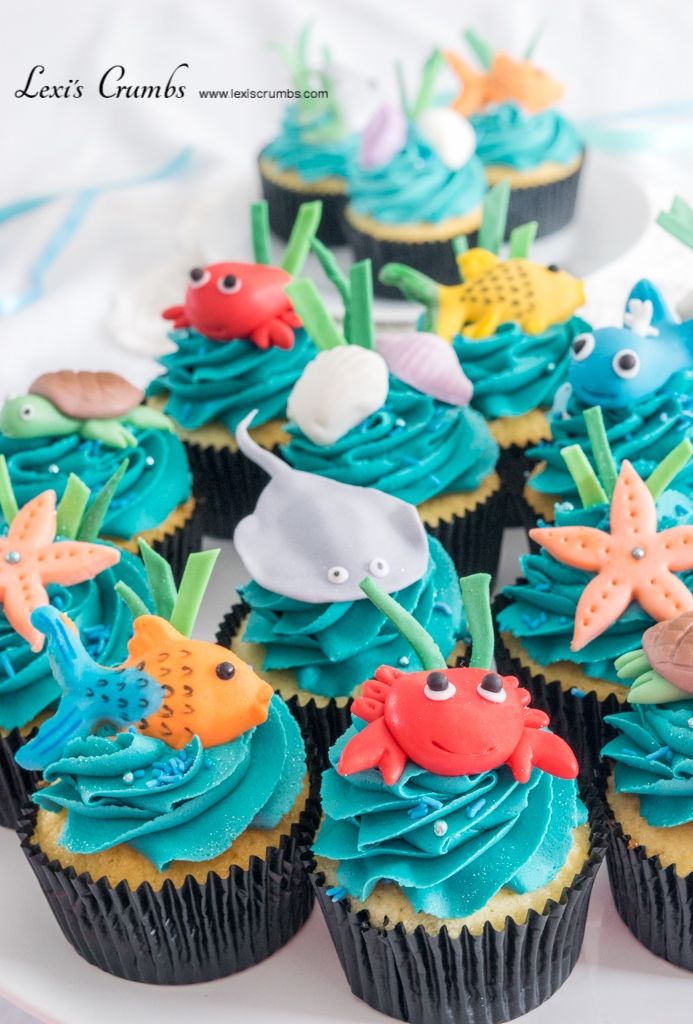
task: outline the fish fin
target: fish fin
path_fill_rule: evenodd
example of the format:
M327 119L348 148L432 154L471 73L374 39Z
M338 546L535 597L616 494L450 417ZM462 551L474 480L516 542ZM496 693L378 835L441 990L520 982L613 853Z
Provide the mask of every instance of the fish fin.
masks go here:
M649 279L641 279L633 286L627 300L624 315L624 324L628 326L627 317L632 300L639 302L650 302L652 306L652 314L651 321L652 327L657 328L659 325L677 323L668 307L660 290Z
M462 333L470 339L479 340L489 337L496 333L498 327L503 320L501 310L492 308L481 317L464 328Z
M526 334L535 336L542 333L548 328L550 321L546 314L541 314L534 312L521 317L520 321L522 328Z
M128 659L125 664L129 666L145 660L146 656L158 647L169 647L180 642L181 636L166 620L154 615L141 615L135 619L133 627L133 634L128 644Z
M432 331L452 344L456 335L462 331L466 313L466 304L459 299L460 289L464 286L441 286L439 293L439 302L435 321L432 325Z
M679 701L685 696L683 691L654 671L650 670L641 674L631 685L626 699L629 704L651 704L668 703L674 701Z
M497 265L500 261L498 256L486 249L479 247L469 249L457 255L456 259L458 267L464 281L472 281L480 277Z
M42 724L36 736L17 751L16 760L20 767L32 771L41 771L61 757L67 742L84 732L86 722L83 714L74 702L63 700L54 716Z
M452 51L445 50L443 56L462 86L460 91L451 104L456 111L466 117L480 109L483 104L484 85L486 78L485 74L476 72L464 59Z
M378 718L352 737L343 749L338 765L338 772L343 775L349 775L372 768L379 768L387 785L392 785L399 779L406 764L406 756L394 739L388 729L383 718Z

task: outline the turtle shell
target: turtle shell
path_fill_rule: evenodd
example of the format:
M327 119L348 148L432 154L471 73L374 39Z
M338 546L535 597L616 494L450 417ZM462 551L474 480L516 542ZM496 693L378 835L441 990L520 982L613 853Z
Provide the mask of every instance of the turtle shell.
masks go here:
M43 374L34 381L29 390L31 394L42 396L50 401L64 415L77 420L120 418L139 405L143 399L145 393L119 375L108 371L79 371L63 370Z
M688 611L673 619L666 620L651 627L643 634L642 644L645 655L652 668L664 678L680 689L688 693L693 693L693 611Z

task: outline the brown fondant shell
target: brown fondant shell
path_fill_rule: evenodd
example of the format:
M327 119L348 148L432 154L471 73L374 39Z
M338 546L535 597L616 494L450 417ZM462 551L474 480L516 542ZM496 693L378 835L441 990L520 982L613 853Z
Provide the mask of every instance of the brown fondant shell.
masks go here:
M643 635L642 642L643 650L651 667L665 679L686 692L693 692L693 611L688 611L673 619L663 621L649 628Z
M80 420L117 418L125 415L141 403L145 393L119 375L108 371L78 371L64 370L40 375L30 387L30 393L44 397L53 403L58 410L68 417Z

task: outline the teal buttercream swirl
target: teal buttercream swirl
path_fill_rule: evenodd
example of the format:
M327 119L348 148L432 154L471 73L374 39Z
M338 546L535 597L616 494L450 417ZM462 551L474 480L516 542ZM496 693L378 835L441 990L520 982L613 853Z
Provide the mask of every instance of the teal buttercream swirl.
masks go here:
M126 552L121 552L120 562L98 574L94 579L69 587L51 584L47 589L51 604L68 615L78 628L85 646L94 659L107 666L117 665L126 659L128 642L132 634L132 614L114 590L116 582L122 581L134 590L149 607L152 601L142 561ZM45 650L38 654L32 651L28 643L14 631L0 607L0 728L7 730L24 727L57 702L61 691L53 676Z
M491 106L482 113L472 115L470 119L477 136L477 154L484 166L505 165L521 171L532 169L546 162L569 164L583 152L584 146L575 128L556 110L546 110L535 114L529 113L516 103L508 102Z
M606 721L618 730L619 735L604 747L602 755L616 761L614 779L617 792L639 795L641 815L651 826L667 828L693 822L693 730L689 724L693 715L693 699L663 705L634 705L627 711L607 716Z
M264 670L293 670L301 689L328 697L348 696L383 664L404 666L413 671L423 667L412 649L386 617L368 600L327 604L309 604L279 595L252 581L238 592L251 609L243 640L265 646ZM453 563L437 540L429 538L430 561L423 578L392 596L423 625L447 657L464 631L459 581Z
M602 412L609 442L618 465L624 459L630 460L640 474L646 477L673 448L687 437L693 439L693 371L686 371L673 376L666 385L651 395L638 400L637 406L632 408L603 408ZM554 413L550 418L553 439L529 451L530 457L546 462L546 467L531 477L531 487L540 492L559 496L566 501L577 501L577 489L559 452L568 445L579 443L590 458L592 452L583 415L587 406L572 395L568 403L566 418ZM683 490L693 487L693 463L689 463L676 478L676 486Z
M334 119L329 111L317 111L306 117L297 104L293 104L286 109L280 134L263 149L261 156L272 160L283 170L294 170L307 182L316 182L329 177L346 178L348 163L357 157L358 139L357 134L344 132L340 135L332 131Z
M297 724L282 701L273 696L267 721L228 743L204 749L196 736L183 750L175 750L162 741L131 731L109 738L94 736L69 741L62 757L46 769L43 776L50 785L34 794L34 801L48 812L68 811L60 844L73 853L92 854L126 844L141 852L161 871L174 861L207 861L224 852L247 827L273 829L296 802L306 773L305 752Z
M416 911L442 918L462 918L482 908L503 886L524 894L548 884L564 866L574 841L574 829L588 820L586 809L579 798L575 781L556 778L535 768L526 784L517 783L506 766L476 775L453 777L437 776L408 761L398 782L388 787L377 768L344 777L335 771L342 749L363 723L356 723L330 750L331 769L324 772L321 791L324 820L313 847L317 854L337 861L337 879L350 895L364 901L382 879L399 885ZM409 816L423 801L429 808L423 816ZM444 821L448 829L440 837L433 829L438 821Z
M460 169L452 170L444 164L433 148L425 141L414 125L410 125L406 144L386 165L374 168L365 168L356 160L349 165L349 194L351 206L358 213L371 216L380 222L396 224L406 224L423 222L436 223L469 213L479 207L486 190L485 174L478 159L474 156Z
M520 639L532 658L544 666L562 660L578 664L587 676L627 685L616 673L613 662L619 656L640 647L643 631L655 623L636 601L601 635L577 652L570 649L577 604L585 587L595 574L562 565L543 548L539 554L525 555L520 560L526 582L504 588L503 592L512 602L498 615L498 627ZM658 529L666 529L680 525L693 525L693 499L670 489L657 502ZM556 506L556 526L585 525L607 531L609 527L609 507L602 503L587 509L572 510ZM693 591L693 572L677 573L689 589Z
M538 335L526 335L517 323L511 321L501 325L494 335L480 340L472 340L457 334L453 346L463 369L474 385L471 405L489 419L522 415L533 410L550 406L556 391L567 379L571 356L571 345L576 336L591 329L580 317L573 317L564 323L554 325Z
M474 490L493 469L498 459L499 449L482 417L471 409L450 406L412 389L391 377L386 404L333 444L325 446L316 445L292 422L287 429L292 441L282 447L282 455L295 469L326 476L347 484L377 488L412 504L419 504L435 496L450 493Z
M296 331L294 346L286 351L275 346L263 351L247 340L239 339L221 343L212 341L194 330L171 331L170 336L177 346L176 351L160 358L164 373L149 384L148 395L167 394L166 413L183 428L192 430L217 421L233 432L241 420L253 409L258 409L253 425L259 425L277 417L284 417L289 393L305 367L316 354L313 344L303 329Z
M94 497L127 458L128 466L109 508L101 532L107 536L129 539L138 534L159 527L179 505L190 498L192 491L192 478L183 443L170 431L132 428L138 445L124 449L111 448L95 440L85 440L77 434L26 439L14 439L0 434L0 454L5 455L16 495L21 506L47 489L55 490L59 499L64 493L70 474L74 473L91 489Z

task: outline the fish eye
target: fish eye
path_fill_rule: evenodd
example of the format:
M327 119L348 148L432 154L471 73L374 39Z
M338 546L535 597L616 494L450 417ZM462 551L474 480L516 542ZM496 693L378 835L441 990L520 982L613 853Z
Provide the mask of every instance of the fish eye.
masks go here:
M209 282L211 275L209 271L200 267L194 267L189 273L189 281L190 287L197 288L201 288Z
M637 376L640 370L641 365L639 356L633 350L625 349L617 352L612 361L612 367L616 375L624 379L631 379Z
M239 291L242 286L242 280L233 274L226 274L217 281L217 289L223 294L233 294Z
M349 572L344 566L334 566L327 570L327 578L330 583L339 584L345 583L349 578Z
M390 566L386 559L379 557L374 557L369 564L368 570L371 575L378 578L382 578L388 575L390 571Z
M484 699L494 703L503 703L507 698L507 694L503 686L503 680L501 676L496 673L490 672L485 675L477 687L478 694Z
M28 403L21 407L20 413L20 417L24 420L29 420L33 418L35 413L35 408L30 404Z
M430 700L435 701L444 701L448 700L454 696L456 692L456 688L444 671L436 670L428 674L424 691L425 696Z
M554 263L547 265L547 270L551 272L556 273L560 271L560 267L557 264Z
M582 361L588 358L594 350L595 346L595 339L593 334L589 333L584 333L579 335L573 340L571 348L573 361Z
M235 667L231 662L223 661L216 666L216 674L219 679L226 681L232 678L235 674Z

